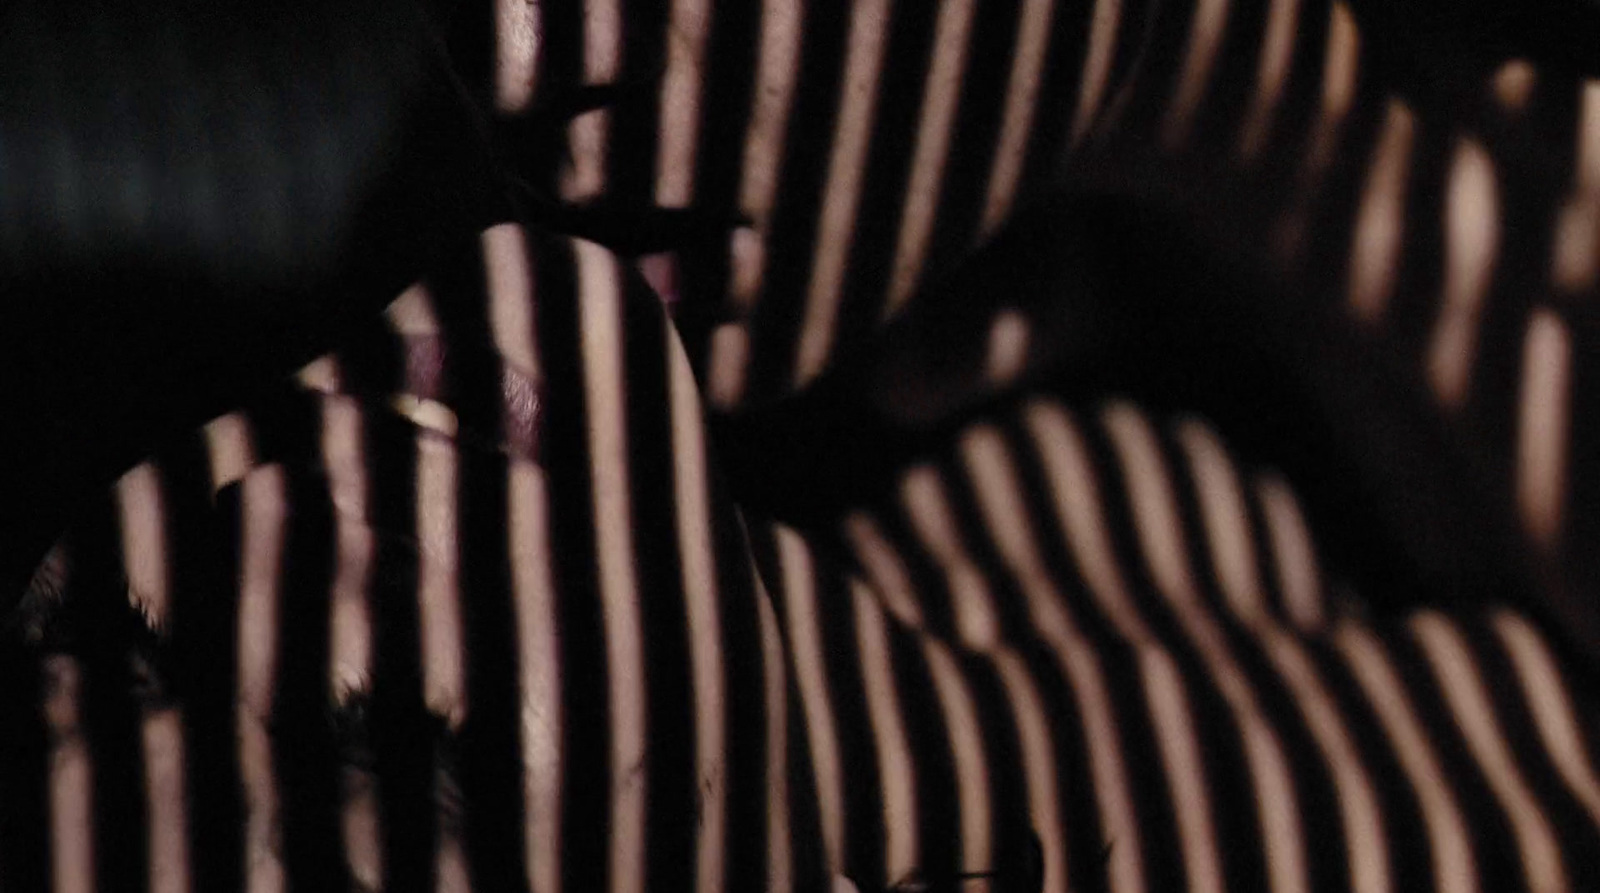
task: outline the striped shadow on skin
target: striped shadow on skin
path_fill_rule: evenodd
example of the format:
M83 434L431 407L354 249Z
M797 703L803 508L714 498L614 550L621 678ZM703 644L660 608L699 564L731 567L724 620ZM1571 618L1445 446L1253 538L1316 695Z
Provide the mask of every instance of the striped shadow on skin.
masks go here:
M1242 254L1282 303L1346 309L1369 339L1391 342L1402 377L1422 375L1424 396L1453 439L1480 498L1459 514L1519 519L1490 551L1513 553L1591 650L1600 635L1591 600L1594 474L1577 458L1592 454L1583 345L1592 340L1593 321L1577 296L1594 290L1594 72L1531 34L1522 14L1485 10L1480 20L1457 23L1428 15L1428 4L1393 9L1374 3L1200 0L1162 4L938 3L907 10L860 2L843 11L787 0L757 5L683 1L646 15L606 2L539 19L545 40L525 40L534 12L483 2L479 40L495 49L477 65L506 115L610 72L621 40L620 82L643 84L634 106L609 110L606 143L574 136L575 170L590 171L610 207L697 206L753 221L717 244L686 249L677 260L686 297L679 318L715 409L742 414L790 393L826 385L821 373L879 345L878 328L925 297L922 287L1013 218L1044 185L1103 190L1176 212L1182 233L1223 253ZM1595 13L1571 2L1545 10L1578 33L1594 32Z
M0 805L0 864L29 857L42 878L69 842L89 846L96 878L148 878L157 890L280 887L465 890L534 884L540 889L817 889L825 879L808 758L781 630L751 566L738 520L716 475L689 366L657 303L618 260L597 248L499 228L474 241L344 350L308 368L290 388L167 447L89 510L40 578L21 628L36 679L49 653L75 660L80 720L60 710L62 730L81 727L87 784L39 782L28 797L23 774L0 773L17 796ZM53 801L88 804L91 838L33 831L40 855L13 854L8 843L52 814ZM50 732L41 717L18 726L16 773L48 763ZM130 680L127 652L136 645L146 672Z
M571 128L565 165L534 143L516 149L529 175L569 185L612 212L697 209L712 219L751 224L680 247L687 298L679 316L714 409L734 412L804 390L822 370L840 360L1042 193L1111 178L1132 192L1194 185L1212 164L1274 201L1316 205L1326 184L1369 154L1372 123L1392 104L1471 127L1478 82L1506 63L1524 62L1535 78L1569 84L1578 73L1567 57L1471 21L1443 43L1426 9L1315 0L1060 3L1056 0L954 0L916 5L768 0L760 4L690 0L641 8L600 1L557 12L506 0L479 0L455 11L451 47L469 85L505 121L514 123L574 90L621 84L631 98ZM1165 183L1123 160L1151 152L1184 172ZM1595 32L1595 16L1556 2L1576 28ZM1548 134L1520 127L1518 139L1539 144ZM1421 65L1396 47L1426 54Z
M686 299L679 312L691 355L709 383L713 406L724 411L800 389L884 316L898 313L925 279L1003 223L1014 206L1051 174L1048 160L1068 138L1070 110L1086 123L1101 102L1131 34L1118 0L1073 6L1048 0L957 0L911 7L869 1L839 5L781 0L753 4L683 0L650 8L591 2L565 16L495 1L467 4L451 45L473 88L512 122L549 97L608 78L643 86L630 102L605 111L609 129L573 128L566 168L545 172L538 150L524 152L532 176L582 184L595 206L638 211L699 209L715 220L748 220L749 226L679 247ZM524 38L537 16L541 40Z
M1037 208L883 334L873 349L830 372L810 392L771 409L716 420L726 471L742 504L809 530L828 529L852 502L883 497L898 473L1017 389L1040 389L1077 402L1119 392L1156 410L1193 410L1213 419L1248 460L1281 468L1299 491L1318 542L1379 611L1424 598L1455 605L1516 592L1552 619L1584 616L1584 608L1545 591L1512 509L1464 437L1441 418L1419 373L1393 345L1366 339L1342 314L1274 297L1269 283L1196 245L1149 207L1132 210L1116 197L1070 196ZM1022 361L1002 378L971 334L1007 326L1019 329Z
M1572 652L1594 651L1600 630L1592 598L1595 482L1585 354L1595 326L1580 297L1595 289L1594 73L1529 32L1522 14L1494 11L1459 25L1428 15L1428 8L1301 0L1160 3L944 2L910 10L860 2L842 10L787 0L756 5L685 1L648 13L599 2L567 16L537 14L514 4L475 3L480 50L457 49L512 119L546 98L610 74L635 88L633 104L608 110L604 140L587 124L572 135L573 162L608 208L691 207L754 225L679 252L680 323L714 409L759 420L760 407L791 393L827 389L827 371L882 348L882 323L923 302L952 262L991 237L1047 185L1099 190L1172 211L1178 232L1267 279L1268 300L1325 311L1337 304L1393 356L1382 379L1422 378L1361 452L1422 453L1380 443L1415 436L1454 454L1450 474L1415 468L1390 473L1389 493L1449 491L1451 479L1470 479L1474 497L1451 509L1447 492L1391 525L1402 540L1447 518L1467 547L1411 542L1439 591L1470 585L1483 568L1471 555L1494 553L1573 635ZM1594 31L1594 11L1559 2L1546 11L1579 32ZM1403 514L1406 500L1378 496L1367 500ZM1359 428L1368 392L1347 413ZM543 40L525 39L537 18Z
M1031 816L1050 863L1064 851L1070 878L1102 837L1110 843L1109 890L1161 889L1195 883L1295 891L1329 883L1339 889L1583 889L1595 878L1593 797L1595 705L1568 668L1558 671L1547 636L1510 606L1407 612L1401 622L1367 620L1338 598L1280 477L1239 467L1210 427L1195 417L1161 417L1125 402L1082 414L1038 398L979 422L903 476L891 499L864 505L849 526L869 521L879 534L853 557L839 555L829 539L778 528L756 551L777 565L796 650L817 755L836 749L844 766L892 758L850 718L872 677L846 649L826 647L830 626L862 613L827 609L824 601L866 591L896 642L936 641L953 650L970 686L986 691L998 673L1007 694L978 700L1013 717L984 723L990 803L1019 808L1003 791L1026 766ZM820 783L825 817L834 812L854 879L872 879L889 798L885 780L881 802L852 784L833 795ZM920 798L961 789L959 747L933 731L911 737L922 835L957 820ZM920 686L955 736L959 716L937 692L937 660L910 645L894 648L896 699L910 724ZM1014 667L1023 667L1050 707L1049 761L1038 760ZM973 599L1002 620L999 638L973 642L953 619ZM1059 825L1041 820L1041 763L1059 778ZM936 534L910 516L932 501L945 503L949 518ZM889 588L913 592L922 625L907 623ZM978 801L958 795L962 823ZM1190 788L1230 794L1195 802ZM1551 683L1551 697L1535 693L1535 678ZM1100 680L1071 664L1103 666ZM1025 760L996 756L1019 744ZM1049 642L1069 644L1051 661ZM1307 579L1317 606L1305 604Z
M311 391L205 431L159 458L147 483L118 489L64 553L73 569L38 635L77 664L79 706L53 711L60 730L82 726L91 786L68 771L0 810L7 828L65 812L44 804L91 804L95 876L174 876L170 775L144 744L165 713L129 699L128 641L153 640L150 678L183 712L191 880L235 878L251 852L265 853L253 876L325 881L423 878L445 889L541 872L578 887L640 845L610 832L570 844L608 803L574 802L573 790L613 790L612 654L595 521L598 476L611 475L630 503L628 536L697 550L653 571L643 554L626 563L651 629L685 629L682 646L657 638L642 645L647 723L714 738L702 697L720 652L727 826L766 829L758 847L674 837L704 763L697 745L649 740L643 874L607 875L599 883L682 885L692 851L694 884L713 863L756 884L809 890L840 869L865 889L1008 867L1022 841L1039 834L1046 889L1098 885L1096 864L1116 890L1251 877L1291 890L1308 869L1260 828L1286 800L1303 805L1274 834L1333 827L1346 848L1303 856L1362 889L1400 888L1435 876L1420 854L1441 853L1439 873L1471 879L1550 877L1550 833L1565 877L1583 884L1590 824L1519 817L1521 836L1496 844L1497 809L1558 813L1591 794L1593 766L1581 743L1592 709L1556 669L1554 699L1486 704L1501 717L1534 710L1540 739L1512 739L1510 718L1483 722L1484 699L1468 688L1430 699L1434 663L1466 659L1490 678L1508 678L1494 641L1505 640L1519 688L1552 679L1548 642L1519 614L1503 613L1487 648L1467 618L1465 646L1433 619L1414 638L1365 627L1330 608L1292 497L1273 477L1230 484L1217 438L1190 424L1171 437L1131 403L1084 422L1047 403L952 439L956 457L894 478L899 504L926 517L921 527L872 508L880 553L852 580L847 560L780 528L754 535L765 582L752 580L733 515L722 509L707 562L687 513L701 485L725 507L701 466L687 367L647 299L634 301L560 245L530 239L528 275L491 276L475 259L429 283L431 325L412 303L383 325L450 340L445 369L395 362L406 386L435 396L398 402ZM428 704L427 594L455 594L467 653L455 710ZM534 460L505 435L507 391L476 402L471 381L498 383L513 351L526 372L547 376L544 434ZM452 522L424 531L416 504L444 419L485 446L454 445ZM278 735L264 760L242 750L237 728L269 675ZM532 353L491 309L506 282L540 297ZM339 579L366 599L371 656L333 632ZM166 565L153 568L121 542L124 517L161 517ZM720 642L704 639L706 610L685 600L692 566L716 568ZM278 619L277 649L240 643L242 616L254 603ZM582 319L634 333L621 354L595 350L574 334ZM423 548L454 550L454 586L423 585ZM944 598L989 599L995 623L955 623ZM596 457L605 425L624 426L629 442L672 446ZM558 661L529 667L523 637L555 632ZM527 719L521 686L560 693L560 709ZM49 731L33 720L35 747L16 770L48 766ZM612 393L621 417L596 422L583 407L592 393ZM1223 810L1218 790L1255 792L1255 811ZM1472 765L1511 781L1477 797ZM562 744L528 759L528 728ZM1350 866L1386 854L1389 875ZM352 520L372 532L366 549L345 532ZM139 615L167 604L156 636ZM513 559L508 528L534 536ZM896 588L928 626L913 628ZM281 560L260 560L276 536ZM255 461L241 481L215 484ZM285 762L285 750L323 757ZM43 845L53 860L67 837Z

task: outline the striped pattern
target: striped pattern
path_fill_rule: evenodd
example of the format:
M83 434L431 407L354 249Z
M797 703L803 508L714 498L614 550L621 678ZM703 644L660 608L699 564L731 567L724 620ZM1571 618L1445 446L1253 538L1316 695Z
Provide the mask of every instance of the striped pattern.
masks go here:
M1596 883L1595 753L1577 729L1593 695L1562 683L1549 647L1527 618L1505 604L1453 616L1426 608L1392 620L1371 621L1341 605L1336 579L1319 566L1293 493L1276 474L1238 468L1214 432L1193 417L1158 421L1123 402L1081 415L1048 400L1033 400L965 430L929 461L908 469L887 501L866 505L843 522L844 557L779 525L757 538L788 622L818 775L819 801L831 856L854 877L896 876L897 854L918 853L949 871L1030 821L1044 842L1048 889L1094 888L1097 859L1108 843L1107 889L1577 890ZM892 697L902 716L888 724L875 715Z
M1591 694L1571 687L1543 634L1512 606L1368 622L1339 598L1287 481L1236 466L1215 433L1195 418L1158 422L1126 402L1081 415L1037 399L963 430L944 450L900 473L890 498L839 517L838 537L762 520L749 541L713 472L689 365L657 309L615 259L597 248L499 227L464 247L457 263L399 298L371 339L309 366L283 400L220 419L129 473L44 568L7 667L8 758L0 771L0 868L7 880L84 891L123 877L159 890L353 886L363 889L824 889L830 874L864 890L993 870L1024 890L1027 842L1041 843L1045 889L1584 889L1600 879L1600 803Z
M492 70L523 92L498 106L507 115L575 83L594 83L622 45L621 78L660 86L613 116L617 128L602 147L587 125L573 129L572 168L614 207L695 206L752 220L722 244L688 246L676 255L677 316L713 407L728 412L802 388L971 249L1009 219L1019 197L1056 187L1105 186L1200 211L1207 227L1234 234L1256 268L1278 274L1282 294L1346 307L1353 318L1404 353L1470 450L1480 451L1491 486L1549 569L1575 592L1592 591L1600 572L1587 557L1598 534L1593 475L1579 459L1594 453L1582 364L1592 325L1584 300L1598 285L1600 84L1542 73L1528 60L1506 60L1481 85L1433 84L1392 66L1343 2L1308 0L1204 0L1143 6L1111 0L1067 5L1048 0L812 3L775 0L758 5L678 2L658 16L629 12L618 35L616 6L596 3L534 43L517 37L525 23L499 27Z
M1351 139L1359 163L1326 179L1318 199L1292 201L1285 212L1270 208L1253 223L1261 233L1286 223L1300 240L1284 257L1284 290L1347 313L1368 339L1403 358L1459 443L1477 457L1477 472L1505 517L1516 519L1536 560L1569 598L1592 600L1597 576L1588 555L1595 540L1593 446L1587 361L1596 332L1587 304L1597 284L1581 270L1600 254L1600 241L1581 231L1591 162L1584 147L1600 137L1600 95L1594 82L1543 80L1532 65L1513 61L1498 71L1479 97L1464 109L1440 112L1393 94L1355 127L1367 135Z
M1137 7L1109 0L1092 3L805 4L782 1L675 7L670 21L630 18L625 41L634 78L662 69L658 99L637 108L634 136L607 149L605 195L621 206L651 204L643 185L655 177L655 195L750 218L724 245L687 247L676 256L676 315L714 408L729 412L806 386L850 345L867 345L878 322L1009 219L1016 198L1047 186L1111 188L1195 211L1195 219L1246 247L1247 265L1271 273L1282 299L1343 308L1376 340L1406 356L1507 516L1518 518L1537 564L1569 601L1590 602L1600 571L1589 556L1598 535L1594 476L1582 458L1595 453L1583 364L1593 325L1584 300L1597 286L1596 140L1600 139L1600 88L1510 59L1478 87L1445 85L1443 92L1389 67L1341 2L1196 2ZM557 91L580 52L555 33L535 49L502 45L496 64L538 72L532 82ZM574 136L574 165L593 167L596 149Z
M685 298L678 316L714 407L729 411L799 390L1007 221L1032 193L1087 183L1133 181L1167 193L1219 175L1238 179L1252 201L1299 212L1284 231L1294 233L1313 222L1329 175L1337 181L1372 151L1371 125L1391 103L1415 103L1419 91L1401 73L1384 68L1346 3L1331 0L1212 0L1151 4L1041 0L945 0L930 2L768 0L760 4L682 0L652 10L589 2L566 17L507 2L480 26L494 34L487 59L466 66L486 70L484 92L502 116L520 115L576 86L616 80L634 87L625 108L594 113L572 124L569 167L555 176L566 198L612 208L697 207L717 219L748 218L750 225L713 244L688 244L677 256ZM1527 65L1508 67L1493 83L1495 125L1541 146L1554 135L1516 120L1518 107L1550 114L1532 94L1545 86ZM1379 276L1398 230L1377 206L1362 242L1380 255L1359 264ZM1373 193L1394 197L1406 149L1394 131ZM1156 180L1132 161L1153 155L1180 166ZM1481 122L1435 101L1438 112L1472 128ZM1569 215L1574 238L1583 239L1580 202ZM1566 261L1569 281L1581 279L1584 261ZM544 25L538 41L527 38L535 18ZM458 41L458 56L473 57L470 41ZM1594 252L1592 238L1572 256Z
M634 274L601 247L496 226L279 397L219 419L127 474L46 561L1 664L0 884L74 891L143 883L148 889L818 889L846 878L862 891L999 871L991 887L1027 887L1028 842L1042 846L1044 889L1577 890L1600 886L1594 696L1571 683L1542 630L1510 603L1368 618L1319 556L1290 481L1233 463L1217 434L1196 418L1155 419L1125 401L1075 409L1037 398L972 425L822 530L740 516L714 472L691 355L715 409L732 410L807 386L1046 185L1135 182L1172 206L1224 200L1221 230L1297 299L1328 303L1407 359L1460 440L1481 452L1492 483L1565 586L1594 582L1583 359L1595 273L1600 92L1508 62L1468 101L1443 102L1374 68L1349 9L1336 1L1053 4L1050 0L727 4L678 0L647 13L611 0L585 0L580 15L530 3L494 4L491 95L500 114L518 115L573 84L646 83L652 90L572 121L570 166L545 173L566 202L739 211L754 225L645 269L677 293L687 351ZM977 369L990 393L1028 381L1034 328L1020 311L997 307Z
M556 178L570 200L623 208L696 207L724 220L743 215L751 224L712 244L687 246L676 255L685 301L676 314L715 407L726 409L779 396L812 381L843 348L907 305L918 286L1004 222L1021 196L1050 179L1056 152L1083 132L1110 89L1113 62L1129 54L1130 27L1115 0L1072 5L1046 0L945 0L935 3L678 0L655 9L588 2L561 23L546 12L541 41L523 39L531 11L491 21L495 107L502 115L518 115L578 84L604 82L620 50L620 81L645 85L621 107L573 122L569 168ZM603 140L595 122L605 115L612 125ZM1071 134L1066 110L1075 108L1079 123Z
M150 890L427 889L648 890L817 889L824 879L802 741L780 627L747 555L739 520L710 470L695 386L682 350L655 303L616 258L591 244L532 237L505 226L464 247L453 267L398 299L371 342L312 365L282 399L219 419L133 470L58 548L31 596L24 639L7 652L41 662L15 685L46 708L12 714L32 748L0 769L10 792L38 777L32 796L0 800L0 881L82 891L110 884ZM363 398L393 384L393 399Z

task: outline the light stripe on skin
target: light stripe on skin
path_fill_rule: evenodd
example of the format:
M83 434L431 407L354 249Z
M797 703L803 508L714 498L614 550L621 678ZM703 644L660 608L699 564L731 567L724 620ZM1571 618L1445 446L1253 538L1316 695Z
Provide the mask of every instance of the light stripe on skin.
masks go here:
M548 526L548 490L543 468L514 453L508 472L508 553L510 557L518 651L526 877L532 889L557 893L561 888L561 823L564 774L564 721L561 693L561 655ZM488 278L490 321L494 342L505 366L536 383L543 379L534 313L537 299L535 279L525 233L520 226L498 226L483 233L483 250ZM509 440L521 436L506 432Z
M862 582L851 580L851 591L864 696L878 760L883 794L883 829L885 836L885 884L893 884L909 876L919 866L920 850L918 823L917 773L896 688L886 620L878 601Z
M205 424L202 429L209 453L213 493L243 478L256 463L250 421L244 413L234 412L216 418Z
M438 893L472 893L472 886L469 880L465 854L458 834L450 831L441 831L438 843L435 861L435 881L434 890Z
M1551 280L1559 290L1568 293L1580 293L1593 288L1600 275L1600 196L1589 196L1580 194L1572 197L1562 206L1555 227Z
M1077 103L1072 120L1070 140L1074 146L1087 136L1096 116L1100 113L1105 97L1116 47L1116 37L1119 29L1122 9L1122 0L1095 0L1090 22L1089 40L1079 84Z
M297 385L306 390L326 394L336 394L341 392L342 386L338 358L330 354L314 359L296 372L294 378Z
M1077 423L1059 406L1041 403L1030 408L1028 421L1034 435L1048 487L1070 551L1094 601L1123 639L1138 648L1162 648L1134 605L1118 567L1118 561L1108 538L1097 474L1092 466Z
M919 636L946 728L957 780L958 809L961 838L961 871L966 872L987 871L994 867L991 834L993 807L990 801L990 782L980 723L971 689L948 647L933 637Z
M1227 28L1229 0L1194 0L1192 17L1188 24L1189 41L1185 50L1178 84L1162 126L1162 141L1169 150L1178 149L1188 142L1194 119L1205 98Z
M1179 422L1177 434L1193 480L1215 579L1226 606L1234 616L1251 623L1259 622L1267 616L1266 599L1255 561L1252 534L1247 520L1245 498L1226 450L1209 427L1194 418Z
M561 827L564 769L564 720L561 692L562 645L557 625L556 589L551 574L553 558L549 539L548 492L544 471L533 462L514 458L509 469L508 538L518 649L521 742L524 779L525 844L528 863L527 876L531 889L555 893L561 889Z
M885 606L897 621L916 630L925 628L925 620L914 588L898 554L884 537L871 517L866 512L856 511L847 517L843 524L845 537L853 548L858 562L866 571L875 595L883 600Z
M1108 404L1101 412L1100 424L1108 435L1123 476L1136 535L1153 581L1169 603L1181 610L1190 607L1189 601L1197 598L1191 572L1183 558L1184 545L1173 503L1173 494L1162 461L1160 448L1148 421L1138 409L1124 401Z
M758 68L740 174L739 207L752 226L735 228L729 237L729 304L738 314L749 314L763 285L768 230L786 150L786 129L798 75L804 0L763 0ZM713 406L725 410L732 409L743 399L750 356L749 333L742 324L730 323L717 327L710 342L708 398Z
M74 658L58 654L44 658L41 679L44 694L43 717L51 739L48 778L52 880L54 893L92 893L95 889L93 771L88 745L84 738L81 718L82 669Z
M695 720L696 787L699 792L699 826L696 879L699 893L716 893L722 889L727 837L726 779L725 670L716 559L711 533L714 528L710 504L706 447L697 385L675 328L665 325L665 354L670 366L669 392L678 540L689 637Z
M999 614L983 574L972 560L961 542L956 522L938 470L930 465L919 465L906 472L901 479L900 493L910 523L924 548L940 568L950 595L957 631L962 645L978 651L987 651L998 645L1001 635Z
M416 433L416 484L417 590L421 664L424 700L429 711L442 718L450 729L458 731L468 709L465 675L465 648L460 590L457 492L458 480L458 460L455 444L429 430Z
M362 412L354 398L330 394L323 399L321 444L323 463L334 508L336 566L331 594L329 672L330 692L336 704L345 704L352 693L365 690L372 676L373 640L369 586L375 554L374 536L368 520L366 467Z
M569 127L571 164L562 174L560 186L561 197L567 202L579 202L596 197L605 190L605 169L609 128L609 110L602 108L586 112L573 119ZM623 48L620 0L583 0L583 58L584 82L590 85L610 83L620 74Z
M1349 302L1355 318L1373 324L1385 314L1398 272L1405 233L1405 204L1416 125L1414 113L1400 100L1391 100L1388 104L1384 126L1372 154L1352 235L1349 266Z
M1524 341L1516 445L1516 499L1523 526L1535 544L1545 550L1555 549L1560 539L1567 483L1573 358L1574 352L1570 330L1553 310L1540 307L1531 312Z
M369 525L367 467L362 413L356 399L334 393L325 395L322 401L321 453L335 518L335 566L330 600L328 674L330 701L341 707L348 705L352 695L368 691L373 675L373 641L370 583L375 557L374 533ZM351 765L341 769L340 831L351 877L371 890L382 889L383 860L376 780L371 771ZM330 376L338 376L335 364L329 368Z
M166 518L159 471L152 463L146 462L136 466L123 475L115 484L123 557L123 568L129 587L129 599L155 630L166 630L170 605L169 574L167 565Z
M1567 890L1569 886L1554 829L1520 772L1468 647L1453 624L1438 611L1426 610L1414 614L1408 623L1410 633L1420 647L1455 722L1492 793L1509 821L1530 889L1550 893Z
M768 880L767 889L771 893L790 893L794 885L795 866L791 846L790 804L788 782L788 729L786 663L778 624L772 608L772 599L752 566L751 572L760 627L766 713L767 775L766 779Z
M761 28L757 81L753 90L750 123L746 131L739 194L739 209L752 221L753 227L736 229L731 235L730 299L736 307L747 312L762 286L765 239L785 157L786 129L798 76L804 0L763 0L760 16Z
M955 118L960 101L976 0L940 0L929 69L924 87L900 227L884 314L890 317L901 308L917 286L936 219Z
M1255 791L1258 824L1263 840L1269 888L1280 893L1307 891L1310 884L1298 804L1286 754L1278 735L1267 719L1251 683L1234 656L1223 630L1202 601L1191 567L1172 484L1162 462L1160 448L1147 418L1129 404L1113 404L1104 411L1102 419L1124 472L1136 535L1153 580L1206 667L1206 674L1226 701L1239 729L1243 753ZM1180 428L1180 438L1187 441L1206 436L1192 425ZM1220 864L1199 863L1202 878L1213 872L1220 878ZM1196 849L1205 857L1212 855L1199 847L1205 826L1197 823Z
M1474 140L1464 139L1458 143L1449 172L1444 209L1445 265L1441 312L1435 326L1427 360L1429 381L1439 402L1447 408L1457 408L1466 400L1482 316L1496 265L1501 239L1500 205L1494 165L1485 148Z
M783 525L775 525L774 533L783 588L785 613L784 627L788 634L797 686L802 701L817 790L819 812L830 872L843 872L846 858L843 771L835 715L827 679L827 660L824 650L818 613L815 566L809 549L798 533Z
M1167 652L1144 648L1139 659L1156 740L1165 767L1178 828L1179 842L1190 890L1206 893L1220 893L1224 888L1208 789L1196 734L1180 672Z
M1239 152L1246 161L1255 159L1265 146L1273 118L1280 104L1293 62L1295 41L1298 31L1301 0L1271 0L1266 22L1256 84L1241 132Z
M185 893L190 889L187 802L185 788L185 751L182 718L179 708L167 707L144 712L141 722L141 742L144 759L147 812L149 871L149 890L153 893Z
M735 408L743 398L750 355L750 342L748 329L741 323L725 323L715 328L710 341L710 355L707 388L707 399L713 407L725 411Z
M1391 887L1382 821L1368 773L1359 761L1345 725L1300 642L1277 624L1267 607L1248 518L1245 496L1230 458L1214 433L1197 421L1186 421L1180 425L1179 440L1187 454L1213 567L1228 610L1258 643L1289 690L1328 768L1338 796L1353 888L1364 893L1386 893ZM1284 827L1298 832L1289 840L1275 840L1277 846L1294 848L1295 866L1304 871L1298 815L1283 820ZM1296 877L1274 877L1274 886L1281 889L1297 883ZM1270 826L1264 836L1272 840L1276 832ZM1270 823L1278 819L1269 815L1265 820Z
M1266 523L1268 544L1277 572L1277 584L1284 600L1283 609L1291 622L1302 632L1321 631L1326 621L1321 577L1309 529L1291 489L1281 476L1270 473L1256 476L1254 483L1255 494Z
M384 317L391 330L404 342L416 339L437 338L442 334L433 305L433 296L423 284L417 283L404 290L384 311ZM389 401L390 408L423 428L433 430L452 440L458 432L458 421L453 411L424 394L398 393L392 395ZM405 362L409 368L412 359L408 356ZM414 384L408 380L406 388Z
M521 227L514 224L501 224L485 230L480 237L486 274L489 303L489 320L493 341L503 361L520 372L537 380L542 375L536 347L534 278L525 235Z
M609 854L611 893L641 893L645 875L648 775L648 736L642 618L635 570L626 417L627 398L620 273L614 257L594 243L575 242L578 272L581 347L591 463L596 556L606 649L611 735L611 829Z
M440 334L439 323L433 309L433 297L424 285L418 283L410 286L385 308L384 316L391 329L399 336L436 336Z
M1369 630L1350 622L1340 622L1330 637L1374 711L1399 763L1417 795L1429 842L1436 887L1442 893L1475 893L1480 887L1470 839L1455 795L1410 701L1380 641Z
M1592 192L1600 189L1600 80L1589 79L1582 82L1581 108L1577 129L1579 143L1576 150L1577 189Z
M1044 704L1024 663L1010 648L1000 648L992 656L994 666L1006 691L1011 711L1017 722L1032 822L1039 835L1044 859L1042 892L1047 893L1067 893L1068 868L1058 796L1058 780L1056 774L1056 749L1046 721Z
M404 417L420 428L452 441L456 439L459 432L460 422L455 412L442 402L403 393L394 395L389 402L389 409Z
M502 114L516 114L528 110L537 89L538 64L542 41L542 4L536 0L495 0L495 109Z
M1308 189L1314 188L1333 159L1336 146L1355 99L1360 57L1360 34L1352 13L1346 4L1335 0L1330 9L1327 42L1325 46L1321 101L1306 154L1305 183Z
M858 0L851 5L851 21L837 123L832 138L824 198L816 226L816 244L801 322L793 375L795 386L807 385L821 371L833 347L842 283L855 233L855 222L875 118L879 75L883 61L890 13L889 0Z
M989 336L983 372L983 380L991 389L998 390L1010 385L1020 378L1027 369L1030 330L1027 318L1020 310L1004 309L996 313L990 324Z
M711 14L707 0L672 0L666 43L666 66L661 86L659 140L655 186L655 204L664 207L685 207L692 201L705 50Z
M1289 689L1330 770L1337 796L1345 835L1352 889L1358 893L1386 893L1393 889L1385 825L1371 776L1362 762L1345 720L1298 637L1273 626L1264 633L1266 655Z
M1220 868L1202 771L1203 767L1180 676L1164 646L1150 632L1128 593L1107 535L1099 488L1079 432L1061 408L1041 403L1031 417L1049 487L1070 550L1084 576L1087 589L1123 639L1135 649L1145 696L1172 796L1181 846L1193 889L1212 891L1221 885Z
M375 777L371 771L347 765L341 771L341 802L340 832L351 877L369 890L383 890L383 855L380 811Z
M237 636L238 660L237 732L245 817L244 849L247 893L276 893L287 888L279 851L281 828L269 730L278 667L280 575L288 510L285 475L282 466L270 465L257 468L241 482L241 555Z
M1113 891L1129 893L1146 889L1140 832L1126 774L1113 706L1094 647L1079 631L1069 612L1068 603L1045 568L1020 490L1014 468L997 432L980 426L967 435L962 446L987 531L1026 599L1032 625L1053 651L1072 688L1084 721L1084 730L1100 824L1108 840L1116 841L1109 860L1109 877ZM1066 423L1058 408L1035 402L1026 411L1025 420L1034 439L1045 450L1065 436L1061 426ZM1062 847L1062 837L1047 837L1049 826L1040 821L1044 846ZM1065 850L1058 850L1056 865L1065 866Z
M1023 0L1000 130L996 143L994 162L990 172L984 209L978 230L980 240L992 235L1009 213L1013 203L1025 160L1033 125L1048 47L1055 4L1054 0Z
M1569 293L1580 292L1593 288L1600 277L1600 79L1583 82L1577 128L1577 144L1575 148L1575 182L1571 194L1560 210L1553 241L1552 278L1558 288Z
M1587 812L1596 829L1600 832L1600 781L1574 711L1571 694L1550 649L1528 621L1509 610L1501 609L1492 616L1491 625L1505 652L1541 740L1555 768L1574 798Z

